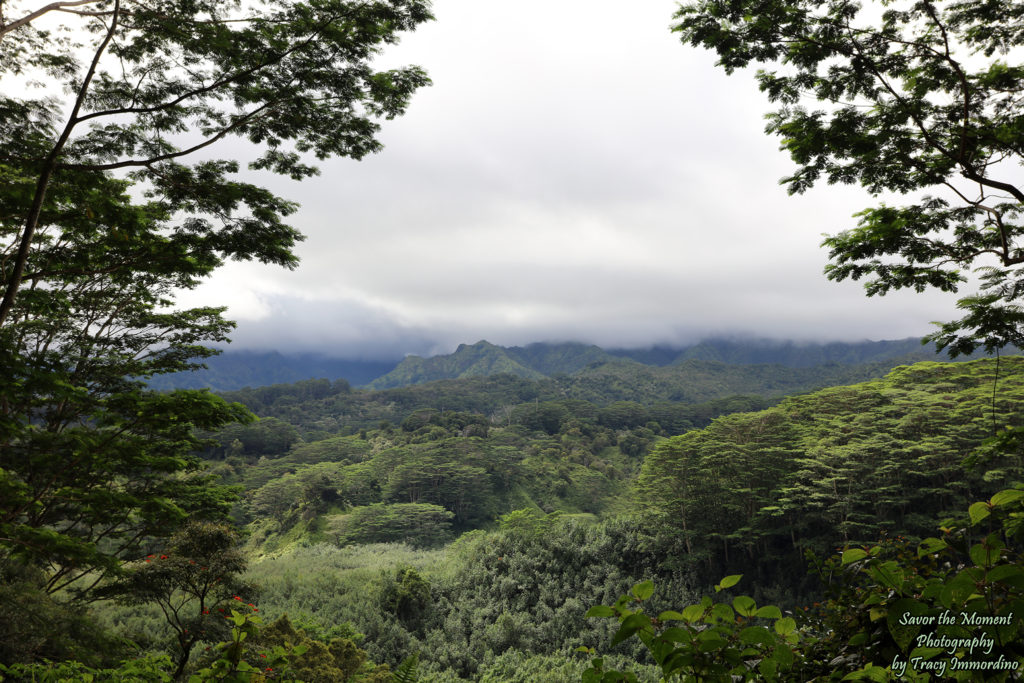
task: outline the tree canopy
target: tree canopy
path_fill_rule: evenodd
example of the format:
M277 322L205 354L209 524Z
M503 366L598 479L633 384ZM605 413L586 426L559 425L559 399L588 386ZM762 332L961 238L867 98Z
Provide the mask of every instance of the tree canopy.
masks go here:
M51 3L35 11L0 1L0 189L0 568L25 562L45 570L40 590L88 599L93 587L188 518L225 516L232 494L203 475L195 429L214 430L251 416L244 408L202 391L153 392L143 385L150 376L190 369L214 352L203 344L226 341L232 325L218 308L174 309L175 292L195 287L228 257L294 267L292 248L301 235L284 221L295 205L238 176L239 162L208 156L228 135L244 138L257 152L249 167L301 179L317 172L304 157L363 156L379 149L378 120L399 115L427 76L417 67L379 71L371 63L381 47L431 17L421 0L273 2L77 0Z
M988 351L1024 340L1024 311L1018 303L1024 293L1021 211L1024 207L1024 191L1017 166L1024 158L1024 118L1021 114L1024 65L1012 63L1014 49L1024 41L1024 6L1016 2L907 2L865 3L812 0L707 0L684 4L678 12L676 29L687 43L715 50L727 72L754 64L766 65L756 73L760 87L779 108L768 116L767 132L780 136L798 169L783 181L791 193L803 192L818 182L860 184L873 195L888 192L918 196L915 202L899 207L880 205L858 213L858 226L825 239L832 261L825 271L832 280L869 278L866 287L869 296L903 288L957 291L970 267L982 268L981 293L960 299L959 307L968 313L960 320L943 325L931 338L954 355L985 347ZM823 106L810 111L801 102L816 100Z
M0 17L0 78L24 88L6 88L0 99L0 171L10 188L4 220L13 230L4 247L0 325L7 324L40 230L64 187L79 188L95 175L119 169L140 184L152 203L175 215L177 240L211 239L224 255L289 265L296 263L289 249L300 235L281 220L295 208L266 190L235 178L238 161L206 158L187 163L228 136L239 136L258 146L259 154L248 166L301 179L317 172L301 155L361 157L379 149L376 120L401 114L414 90L429 81L417 66L376 72L370 62L381 46L432 17L424 0L269 2L84 0L54 3L18 16L19 7L7 8ZM79 211L89 213L89 204L77 203Z

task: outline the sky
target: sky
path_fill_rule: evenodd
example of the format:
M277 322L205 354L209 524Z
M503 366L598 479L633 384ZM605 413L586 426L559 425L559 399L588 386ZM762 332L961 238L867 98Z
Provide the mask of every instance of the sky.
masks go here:
M435 18L381 57L381 67L415 63L427 69L434 85L418 92L405 116L382 124L383 152L360 161L339 158L321 163L321 176L299 182L262 176L255 179L302 205L290 221L308 237L297 249L302 264L294 271L247 263L228 263L203 286L180 297L183 305L225 305L237 324L232 348L314 351L355 359L439 354L481 339L508 346L544 341L580 341L613 348L682 345L707 337L732 335L812 341L893 339L927 334L933 321L955 318L954 295L901 292L868 299L859 282L830 283L823 274L828 252L820 246L823 236L855 226L853 214L878 201L859 188L825 185L791 197L778 182L795 168L776 140L764 134L764 115L772 108L748 71L725 75L709 52L682 44L670 28L676 3L670 0L435 0Z

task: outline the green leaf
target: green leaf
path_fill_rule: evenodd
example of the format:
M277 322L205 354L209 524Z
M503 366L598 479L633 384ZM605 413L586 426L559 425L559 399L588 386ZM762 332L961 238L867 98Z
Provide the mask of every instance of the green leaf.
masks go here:
M685 629L677 627L670 627L660 634L660 638L664 639L665 641L687 643L693 640L693 634Z
M654 586L653 582L648 580L637 584L632 588L631 592L638 600L643 601L651 597L654 591Z
M1019 500L1024 499L1024 490L1020 489L1007 489L994 494L990 500L990 504L993 506L1002 506Z
M782 665L787 668L793 665L795 658L793 651L788 645L780 644L773 650L772 657Z
M911 621L903 617L925 617L929 609L926 605L912 598L903 598L893 603L889 608L887 616L887 623L890 634L901 650L906 651L915 638L922 629L922 625L914 624L901 624L900 621ZM935 627L929 626L930 631Z
M969 552L972 561L979 567L991 567L996 559L1000 556L1000 549L996 548L986 547L986 545L980 543L972 546Z
M651 630L650 620L647 616L641 613L635 613L626 617L613 637L611 645L614 646L627 639L642 630Z
M737 613L743 616L749 617L754 616L756 609L756 604L754 600L747 596L738 596L733 601L732 605Z
M890 560L874 566L870 567L869 574L878 581L888 587L897 590L901 590L904 577L904 572L896 561Z
M869 663L865 667L860 670L852 672L844 676L842 680L863 680L874 681L880 683L884 683L890 680L889 672L886 668Z
M918 551L918 558L938 552L948 547L948 543L942 539L931 537L927 537L919 544Z
M708 629L700 632L697 636L698 644L697 650L701 652L708 652L725 647L729 643L722 636L712 629Z
M796 623L794 619L790 617L785 617L775 622L774 628L777 633L784 636L795 631L796 627Z
M841 559L841 564L844 566L863 559L869 555L864 549L858 548L852 548L843 552Z
M678 621L686 619L682 614L676 611L670 610L661 612L658 616L658 620L663 622L673 620Z
M782 617L782 612L778 607L771 605L767 606L763 606L756 611L755 616L763 618L778 619Z
M730 575L723 578L716 587L716 592L720 592L722 590L727 589L737 584L742 577L742 574L738 575Z
M692 605L685 608L682 613L684 619L689 623L693 623L701 619L705 613L706 609L703 605Z
M719 620L731 623L735 620L735 614L730 606L723 603L719 603L714 605L710 613Z
M605 618L610 617L614 617L616 613L612 608L604 605L597 605L592 607L585 613L585 617L589 618L594 617Z
M1016 564L1007 564L994 567L986 574L986 580L992 582L998 582L1005 583L1019 589L1024 588L1024 568Z
M989 504L985 502L976 502L969 507L968 512L970 519L972 525L976 525L991 514Z
M741 630L738 635L741 642L756 645L772 645L777 641L769 630L763 626L750 626Z

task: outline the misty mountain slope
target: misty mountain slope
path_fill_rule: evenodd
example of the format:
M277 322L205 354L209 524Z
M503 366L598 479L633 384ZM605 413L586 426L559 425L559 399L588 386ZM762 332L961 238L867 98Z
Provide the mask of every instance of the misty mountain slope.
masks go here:
M636 372L638 377L646 377L645 370L678 366L684 369L676 371L680 378L695 374L710 378L724 370L699 369L690 362L716 362L728 365L776 365L781 368L802 369L832 365L844 367L878 364L873 373L882 373L896 365L926 360L948 360L914 338L891 341L838 342L823 344L803 344L790 341L710 339L685 348L653 347L645 349L606 349L578 342L535 343L520 347L504 347L485 341L460 345L453 353L426 357L412 355L400 360L360 360L337 358L322 354L299 354L230 350L206 361L209 369L152 378L149 385L160 390L209 387L217 392L295 382L313 378L344 379L354 386L364 386L379 390L416 385L443 379L460 379L507 374L531 380L576 375L590 378ZM775 393L798 391L838 382L857 381L880 374L847 374L839 368L823 371L828 378L817 383L798 379L799 373L782 382ZM668 384L676 382L667 375L652 374L645 381L658 397L665 398ZM745 371L751 376L786 374L780 370ZM737 386L730 380L724 386Z
M407 356L390 372L366 385L372 389L385 389L413 385L441 379L458 379L499 374L508 374L529 379L541 379L545 377L545 373L523 364L509 350L482 340L472 345L461 344L454 353L426 358L418 356Z
M740 394L774 397L810 391L830 386L850 384L880 377L896 366L911 363L914 359L895 359L855 365L845 365L834 363L809 367L789 367L779 364L742 365L702 360L685 360L665 367L649 366L624 359L587 368L559 382L565 393L573 398L598 402L625 400L647 403L658 401L697 403Z
M715 361L731 364L778 364L790 367L809 367L833 363L846 364L861 364L896 359L906 362L922 360L949 360L945 354L936 354L933 347L922 345L919 338L909 338L898 340L814 343L801 343L788 340L710 338L685 348L654 347L647 349L613 349L608 354L632 359L645 364L663 366L680 363L690 360Z
M230 350L206 360L207 369L153 377L149 382L149 386L158 390L209 388L214 391L234 391L244 388L296 382L313 378L344 379L353 385L363 385L393 369L398 361L362 360L334 358L321 354L286 354L275 351L266 352L242 350L238 351Z

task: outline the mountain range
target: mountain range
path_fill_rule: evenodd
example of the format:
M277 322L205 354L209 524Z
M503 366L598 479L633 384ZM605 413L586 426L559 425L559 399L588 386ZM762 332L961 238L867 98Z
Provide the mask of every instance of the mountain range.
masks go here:
M289 354L277 352L227 351L206 361L207 369L188 373L179 373L153 378L149 385L160 390L209 387L216 392L299 381L312 378L345 379L351 384L377 390L409 386L437 380L487 376L502 373L533 380L582 373L612 375L655 372L655 368L665 368L677 375L685 364L693 371L698 360L705 371L719 363L743 366L774 365L793 369L832 366L878 365L883 368L924 360L949 360L913 338L903 340L815 343L769 340L708 339L682 348L659 346L643 349L607 349L579 342L535 343L524 346L502 347L486 341L460 345L453 353L426 357L411 355L399 360L368 360L333 358L325 354Z

